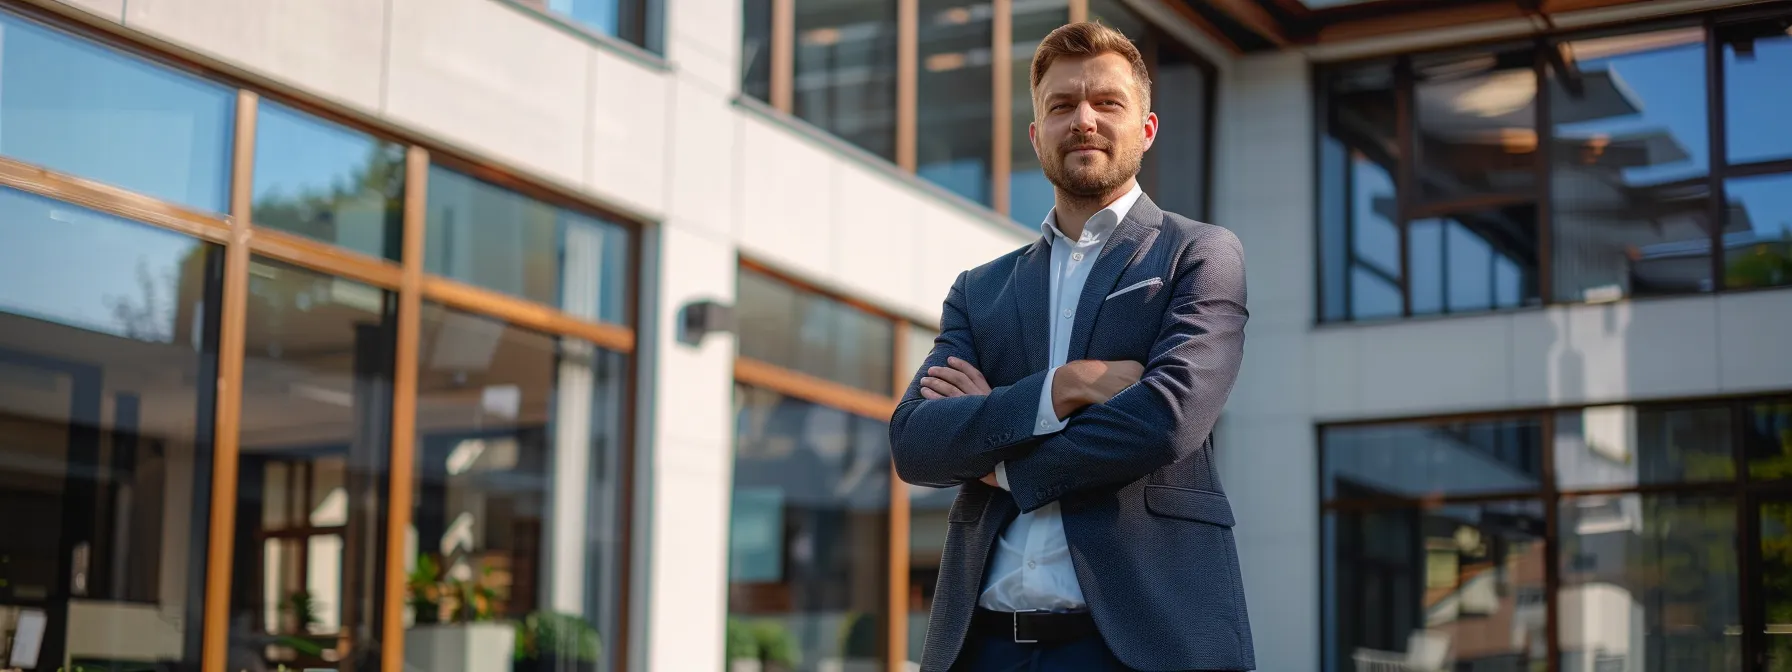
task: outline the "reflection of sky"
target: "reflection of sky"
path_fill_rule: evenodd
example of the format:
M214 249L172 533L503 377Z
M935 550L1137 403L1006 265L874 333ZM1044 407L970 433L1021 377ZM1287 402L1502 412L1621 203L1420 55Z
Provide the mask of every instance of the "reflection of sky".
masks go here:
M258 109L253 198L256 202L273 193L289 197L308 192L324 191L365 165L375 143L370 136L313 118L272 102L263 102Z
M112 313L111 302L125 300L140 310L146 301L140 273L147 272L152 281L157 309L151 321L138 327L165 342L174 332L177 269L183 259L199 242L181 235L130 222L9 189L0 189L0 244L0 311L31 316L72 326L124 337L127 327Z
M1755 234L1760 237L1792 240L1792 175L1783 174L1730 180L1725 183L1726 197L1733 202L1740 202L1743 208L1749 213Z
M1580 70L1589 73L1609 71L1622 90L1628 90L1630 100L1640 113L1557 126L1556 133L1562 137L1586 137L1601 134L1615 135L1665 133L1690 156L1689 160L1625 169L1625 180L1632 184L1650 184L1706 175L1710 155L1706 119L1704 44L1696 43L1665 49L1579 61ZM1572 98L1559 86L1554 88L1558 105L1572 106Z
M1725 57L1727 122L1728 126L1727 152L1732 163L1760 161L1792 157L1792 131L1785 120L1792 108L1792 57L1792 38L1756 41L1754 59L1739 62L1732 50L1726 49Z

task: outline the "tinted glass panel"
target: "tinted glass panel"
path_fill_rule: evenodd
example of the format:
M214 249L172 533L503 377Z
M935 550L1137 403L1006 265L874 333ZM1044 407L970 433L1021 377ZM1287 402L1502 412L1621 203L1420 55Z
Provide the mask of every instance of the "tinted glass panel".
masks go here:
M10 15L0 13L0 146L0 152L12 158L121 187L192 208L220 213L228 210L228 188L235 91Z
M553 306L574 316L605 322L626 323L628 293L632 275L629 265L629 235L623 227L583 214L563 209L439 166L431 166L429 178L425 267L428 272Z
M772 66L771 44L772 0L744 0L742 14L742 40L741 44L742 94L769 103Z
M884 159L894 160L896 105L897 51L896 0L795 0L794 114Z
M1413 174L1421 199L1437 200L1496 193L1521 193L1536 186L1536 107L1537 87L1533 51L1527 47L1500 51L1420 57L1413 60L1415 84L1413 99L1418 164Z
M895 323L888 319L823 296L803 291L770 277L748 270L740 271L736 300L740 323L739 355L882 395L893 395Z
M919 51L917 145L917 175L983 205L990 203L993 113L992 60L993 20L986 5L962 0L919 0Z
M1412 509L1336 512L1327 514L1325 540L1327 650L1324 669L1330 672L1375 669L1523 670L1540 668L1547 661L1545 516L1542 502L1526 500Z
M10 633L19 624L42 627L41 646L31 668L53 671L66 664L94 669L199 669L204 592L216 373L217 298L220 287L221 249L183 236L7 189L0 191L0 322L0 513L0 621Z
M1029 126L1036 119L1031 87L1031 63L1040 43L1048 33L1069 21L1068 0L1046 0L1016 4L1013 22L1012 114L1011 165L1009 176L1011 217L1016 221L1028 227L1040 226L1054 205L1054 190L1040 166L1039 159L1029 137Z
M236 529L231 606L232 623L231 649L239 657L254 656L254 668L279 665L304 669L377 669L379 650L373 644L381 635L386 510L396 296L388 291L258 258L252 262L246 328ZM250 665L233 657L232 665Z
M1323 78L1327 99L1324 136L1321 141L1321 271L1322 319L1327 321L1393 317L1403 314L1397 204L1394 177L1399 151L1395 136L1395 100L1391 65L1376 65L1328 72Z
M1792 285L1792 173L1726 180L1724 187L1729 205L1723 240L1725 286L1736 288L1763 287Z
M467 669L609 670L618 649L619 569L625 504L622 500L626 357L575 339L538 334L483 317L424 304L418 360L417 439L413 555L407 556L409 629L405 650L407 670ZM515 644L478 646L477 640L508 643L515 634Z
M1741 432L1744 455L1747 460L1750 478L1758 481L1792 479L1792 398L1781 398L1745 405L1743 409Z
M735 403L737 415L729 569L728 659L759 658L791 670L878 669L884 657L888 592L890 462L887 424L746 386L736 386Z
M1152 147L1147 153L1141 177L1153 186L1153 198L1162 209L1205 221L1209 217L1207 191L1209 75L1205 64L1193 54L1179 47L1166 44L1158 39L1156 71L1153 76L1152 108L1159 118L1159 131Z
M1551 68L1551 109L1555 138L1552 158L1553 280L1555 299L1568 302L1607 300L1628 296L1706 291L1711 289L1709 185L1704 180L1709 165L1704 30L1696 27L1582 40L1559 45L1573 68L1567 75Z
M1786 32L1792 21L1780 18L1718 27L1718 36L1723 45L1725 88L1726 145L1728 162L1735 164L1792 158L1792 130L1785 122L1787 81L1792 81L1792 37Z
M1420 497L1534 490L1541 488L1543 428L1536 417L1454 423L1369 425L1325 428L1321 437L1325 472L1324 495L1329 499L1347 499L1376 496Z
M1743 670L1738 596L1737 519L1734 501L1722 499L1629 494L1579 497L1562 501L1558 514L1559 545L1558 633L1561 643L1561 670Z
M1761 562L1762 587L1760 598L1765 625L1762 638L1765 657L1763 669L1776 672L1792 669L1792 638L1786 635L1786 624L1792 624L1792 554L1787 551L1792 548L1792 501L1781 498L1773 501L1764 501L1759 505L1757 513L1759 524L1756 534Z
M257 109L252 219L256 225L295 233L362 253L393 260L399 260L403 212L404 148L265 100Z
M1537 303L1538 266L1535 206L1523 205L1445 217L1421 219L1408 223L1413 314L1471 312L1510 308Z
M657 39L652 39L645 33L648 23L646 13L649 9L649 0L545 0L547 8L585 27L606 35L613 36L654 51L658 51ZM538 3L544 0L523 0L530 3Z
M1692 408L1605 406L1559 412L1556 417L1554 444L1557 483L1562 488L1600 488L1734 479L1736 474L1730 407L1716 405Z

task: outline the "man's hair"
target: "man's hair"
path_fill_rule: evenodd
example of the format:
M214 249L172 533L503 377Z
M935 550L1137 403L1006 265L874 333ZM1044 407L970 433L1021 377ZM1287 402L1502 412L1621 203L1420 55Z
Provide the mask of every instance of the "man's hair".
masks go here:
M1085 21L1064 25L1054 30L1040 43L1033 58L1030 74L1030 94L1037 102L1037 89L1049 67L1061 57L1093 57L1108 53L1118 54L1128 61L1137 84L1136 96L1142 108L1141 113L1150 112L1150 76L1144 60L1136 46L1119 30L1094 21Z

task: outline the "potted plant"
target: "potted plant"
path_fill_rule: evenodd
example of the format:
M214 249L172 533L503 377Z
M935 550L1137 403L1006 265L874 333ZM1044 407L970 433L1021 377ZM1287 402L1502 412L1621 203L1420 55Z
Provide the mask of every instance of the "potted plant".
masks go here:
M795 669L801 660L795 640L781 623L769 620L749 621L731 618L727 620L726 653L730 672L788 672Z
M435 672L508 672L515 643L516 629L496 620L499 594L483 580L490 575L489 569L478 572L475 579L449 578L432 557L420 556L415 568L407 578L409 601L415 610L415 625L405 632L405 658L407 667Z
M513 672L596 672L602 653L601 637L597 629L577 615L545 612L535 612L516 625L516 645Z

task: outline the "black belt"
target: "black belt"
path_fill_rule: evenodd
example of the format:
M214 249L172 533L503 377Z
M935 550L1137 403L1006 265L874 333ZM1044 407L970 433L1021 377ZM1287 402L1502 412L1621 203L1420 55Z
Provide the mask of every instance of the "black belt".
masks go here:
M1017 643L1057 644L1076 640L1098 634L1092 615L1088 611L1074 612L1060 612L1038 611L1008 612L992 611L980 607L975 610L972 621L972 633L984 636L998 636L1011 639Z

